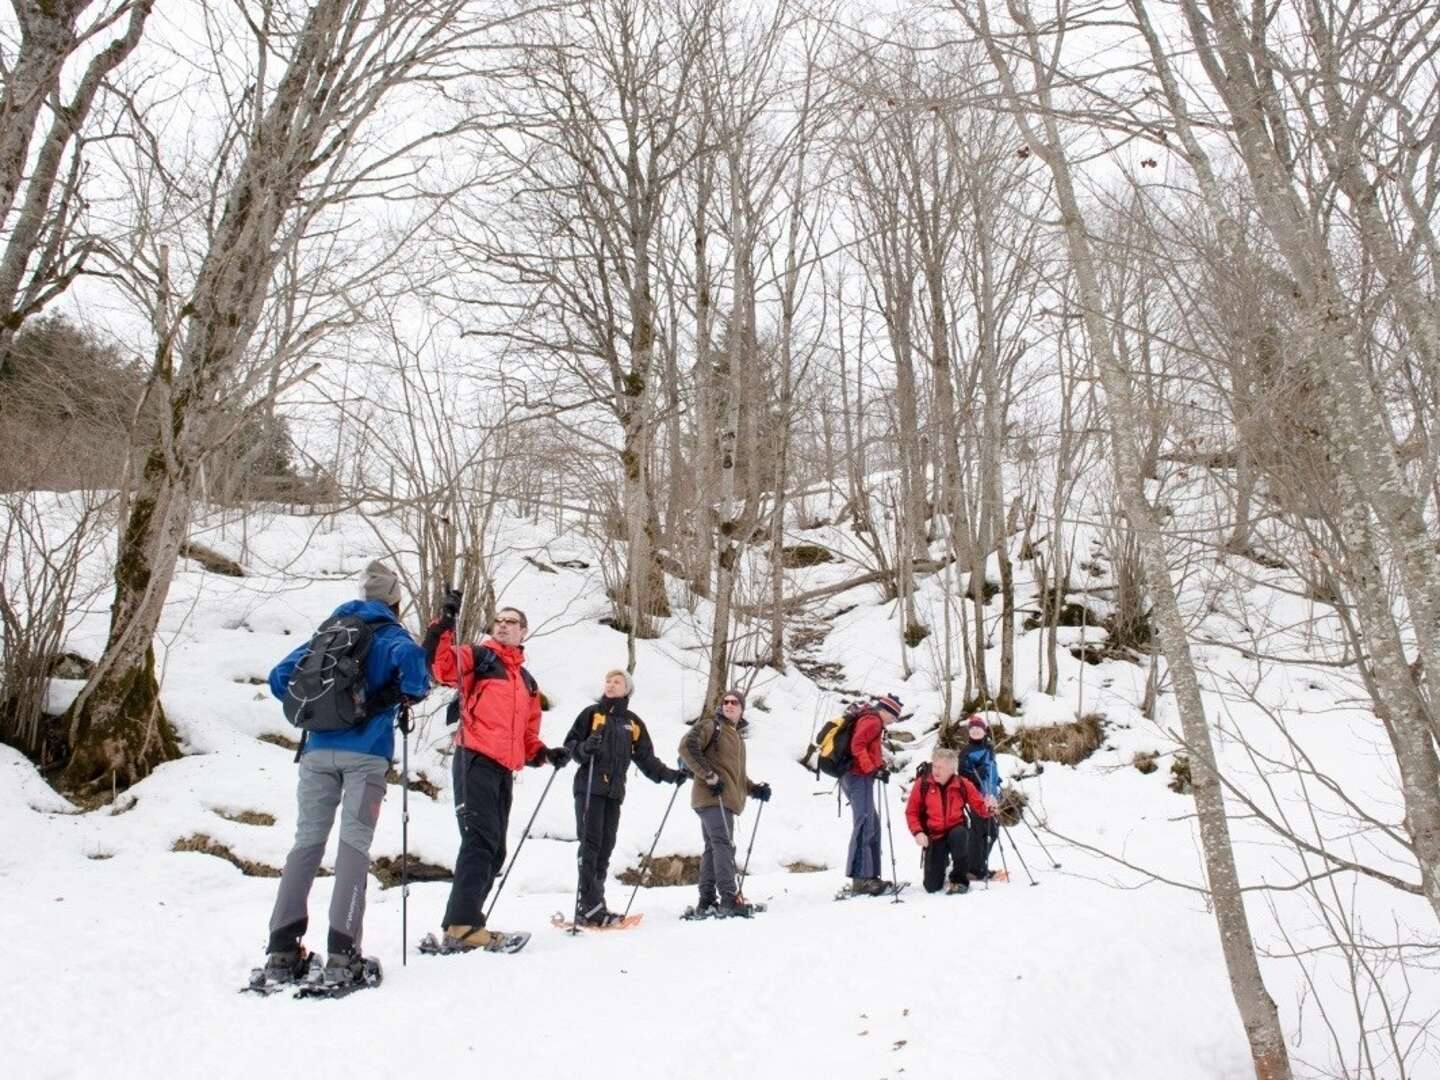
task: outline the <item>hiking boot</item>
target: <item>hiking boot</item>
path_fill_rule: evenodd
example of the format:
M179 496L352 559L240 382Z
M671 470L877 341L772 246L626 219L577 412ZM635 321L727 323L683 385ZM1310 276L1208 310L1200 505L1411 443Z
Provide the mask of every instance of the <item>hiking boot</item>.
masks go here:
M963 894L968 893L969 889L969 883L962 881L949 881L946 886L945 891L946 895Z
M349 983L364 979L364 960L358 951L348 950L329 954L323 973L325 984L336 985Z
M885 894L893 888L892 884L878 878L857 878L852 881L852 892L857 895L872 896L880 896Z
M754 907L749 903L737 897L721 901L715 913L717 917L725 918L734 917L748 918L754 914Z
M298 945L291 949L280 950L269 953L263 970L266 980L279 983L296 981L304 977L309 967L309 955Z
M482 926L456 925L444 928L441 946L445 951L466 951L485 948L490 944L492 935Z
M717 907L718 901L717 897L714 895L701 894L699 901L695 908L696 914L705 914Z

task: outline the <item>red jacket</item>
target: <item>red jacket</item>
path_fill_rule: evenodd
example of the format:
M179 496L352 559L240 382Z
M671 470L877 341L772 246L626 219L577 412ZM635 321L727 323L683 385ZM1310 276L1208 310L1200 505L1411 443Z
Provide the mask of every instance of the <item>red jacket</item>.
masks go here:
M539 737L541 710L538 688L523 667L523 647L506 646L488 637L478 646L463 646L458 652L461 668L462 716L457 739L463 747L487 756L508 769L517 770L546 750ZM430 670L436 682L456 687L456 651L453 641L453 631L447 628L441 632ZM476 671L476 658L479 649L487 650L478 654L488 660Z
M964 824L966 805L979 817L989 817L989 811L981 794L971 782L955 773L943 786L927 772L915 782L911 790L906 809L906 818L911 833L917 835L923 831L933 840L939 840L954 827Z
M865 711L856 719L851 742L851 753L853 761L850 772L858 775L869 776L879 771L884 765L882 744L883 724L878 714L872 711Z

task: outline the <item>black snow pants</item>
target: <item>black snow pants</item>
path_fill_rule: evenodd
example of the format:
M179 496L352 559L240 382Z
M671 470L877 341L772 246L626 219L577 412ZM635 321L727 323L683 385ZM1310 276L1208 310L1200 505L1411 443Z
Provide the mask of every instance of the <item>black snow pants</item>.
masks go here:
M614 848L621 814L622 800L609 798L603 795L592 795L588 801L583 794L575 797L577 834L580 838L579 895L579 910L582 917L594 915L605 909L605 887L610 859Z
M513 795L513 773L486 755L458 747L453 764L453 783L457 820L461 840L454 871L454 878L442 926L484 926L483 910L486 899L506 857L506 836Z

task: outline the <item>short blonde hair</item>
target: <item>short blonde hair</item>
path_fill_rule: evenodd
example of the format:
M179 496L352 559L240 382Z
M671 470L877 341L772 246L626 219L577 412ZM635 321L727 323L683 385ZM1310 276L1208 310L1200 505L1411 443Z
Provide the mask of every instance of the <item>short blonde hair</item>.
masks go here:
M951 748L941 747L936 747L932 755L932 763L938 763L942 761L947 761L954 768L958 768L959 755L957 751Z
M634 685L633 680L627 671L619 669L612 669L607 671L602 679L602 688L605 681L606 682L613 676L618 676L624 680L626 687L626 691L627 695L632 695L634 691Z

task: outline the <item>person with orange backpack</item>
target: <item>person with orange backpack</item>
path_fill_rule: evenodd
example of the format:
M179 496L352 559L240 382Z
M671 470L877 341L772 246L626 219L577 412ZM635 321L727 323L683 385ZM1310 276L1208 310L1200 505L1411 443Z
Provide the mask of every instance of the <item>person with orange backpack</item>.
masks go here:
M952 749L937 747L928 766L921 766L907 802L906 817L910 831L923 853L923 879L925 890L930 893L938 892L944 884L946 894L965 894L968 890L968 874L976 872L975 856L984 850L971 843L975 830L987 830L990 812L985 799L971 782L957 773L959 753ZM949 867L948 885L946 881L947 863Z

